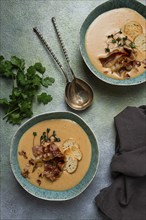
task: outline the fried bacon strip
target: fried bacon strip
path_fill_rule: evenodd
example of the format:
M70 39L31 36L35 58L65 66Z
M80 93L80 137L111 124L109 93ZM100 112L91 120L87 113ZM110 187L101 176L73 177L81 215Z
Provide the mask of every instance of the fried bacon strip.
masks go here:
M63 168L65 164L65 158L64 156L58 147L53 141L53 143L49 143L49 141L46 145L46 143L39 146L38 145L33 147L32 152L33 150L33 154L35 157L37 161L37 158L40 164L40 160L44 165L44 169L43 176L44 176L52 181L54 181L61 175ZM36 167L37 167L37 163L35 163L33 171L35 171Z
M110 68L112 72L115 72L119 74L119 76L122 72L126 71L130 71L134 68L135 70L136 68L137 67L141 65L141 62L136 60L136 52L126 47L124 47L120 50L121 49L116 49L108 54L106 57L100 57L99 59L103 67L108 68Z

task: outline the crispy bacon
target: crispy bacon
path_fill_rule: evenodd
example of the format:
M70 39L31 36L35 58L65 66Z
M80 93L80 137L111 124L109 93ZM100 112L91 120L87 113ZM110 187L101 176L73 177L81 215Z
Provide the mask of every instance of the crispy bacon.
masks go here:
M118 50L114 50L114 51L108 54L108 56L99 58L100 62L102 63L103 67L107 67L106 68L110 67L116 63L117 59L118 59L122 56L127 54L128 53L124 52Z
M49 179L53 182L54 180L60 176L61 172L57 166L57 164L54 164L50 162L46 163L45 162L44 169L44 173L43 173L45 177Z
M64 157L64 156L60 150L55 143L51 143L49 146L49 152L52 153L53 157Z
M135 69L141 65L141 62L136 60L136 52L126 47L125 47L121 49L116 49L108 54L106 57L100 57L99 59L103 67L108 68L110 68L112 72L118 72L116 73L120 74L126 71L126 72L130 71L134 68Z
M33 146L32 151L33 151L33 155L36 157L42 155L43 153L43 147L38 145L37 146Z
M42 175L43 176L44 176L52 181L54 181L61 175L63 168L65 164L65 158L63 154L60 150L56 144L51 142L44 145L36 146L33 147L33 154L36 158L36 161L38 157L39 159L44 165L44 171ZM34 167L32 172L33 172L37 169L38 165L38 163L35 163Z

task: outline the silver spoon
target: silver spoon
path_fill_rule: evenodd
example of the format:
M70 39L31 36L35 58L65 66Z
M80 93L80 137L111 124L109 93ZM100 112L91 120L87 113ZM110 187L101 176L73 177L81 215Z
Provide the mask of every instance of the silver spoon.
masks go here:
M93 92L90 86L85 82L80 79L76 78L70 66L69 62L69 58L67 54L67 52L65 48L59 32L57 27L56 31L61 44L64 54L70 70L72 74L73 78L74 79L70 82L66 73L64 70L62 65L48 44L45 40L42 35L36 27L32 29L35 31L33 32L35 32L42 42L46 47L50 53L50 54L54 60L61 70L64 75L66 80L65 95L65 100L68 105L73 109L78 110L83 110L90 106L93 100ZM54 17L52 20L55 27L56 29L56 23L54 23L55 19Z

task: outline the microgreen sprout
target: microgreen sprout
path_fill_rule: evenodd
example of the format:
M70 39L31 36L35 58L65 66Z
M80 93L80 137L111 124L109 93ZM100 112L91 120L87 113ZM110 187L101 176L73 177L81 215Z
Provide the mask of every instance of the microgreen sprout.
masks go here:
M36 135L37 137L37 132L33 132L33 147L34 145Z
M60 138L57 137L56 131L53 130L52 134L49 136L50 130L48 127L45 132L43 132L40 138L40 143L43 141L47 142L48 140L48 142L51 141L52 136L53 137L53 141L56 142L60 142L61 141Z
M112 34L107 36L108 42L106 49L105 47L105 52L108 53L110 52L112 47L111 48L111 44L115 44L116 47L123 47L125 46L130 48L131 49L135 49L136 47L135 43L128 38L128 36L124 36L123 38L123 34L121 30L119 31L114 34Z

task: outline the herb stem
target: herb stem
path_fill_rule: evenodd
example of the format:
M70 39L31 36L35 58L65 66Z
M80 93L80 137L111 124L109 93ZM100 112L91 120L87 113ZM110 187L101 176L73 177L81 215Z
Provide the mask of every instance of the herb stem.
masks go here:
M36 135L37 137L37 132L33 132L33 147L34 145Z
M4 119L11 114L19 109L18 106L17 108L7 113L3 118Z

